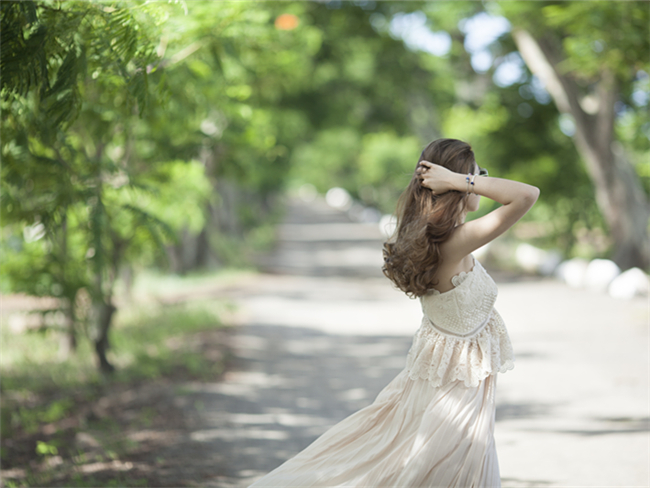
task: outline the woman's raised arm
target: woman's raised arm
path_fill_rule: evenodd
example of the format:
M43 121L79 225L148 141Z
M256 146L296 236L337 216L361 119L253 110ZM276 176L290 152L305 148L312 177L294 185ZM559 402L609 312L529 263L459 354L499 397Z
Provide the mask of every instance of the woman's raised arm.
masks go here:
M535 203L539 195L539 189L531 185L510 180L480 176L473 178L474 186L468 185L466 175L453 172L441 166L425 161L421 161L419 172L423 186L438 194L451 190L464 192L471 191L477 195L484 196L502 204L502 206L482 217L458 226L449 239L441 245L441 250L445 258L451 261L459 261L472 252L502 234L519 220Z

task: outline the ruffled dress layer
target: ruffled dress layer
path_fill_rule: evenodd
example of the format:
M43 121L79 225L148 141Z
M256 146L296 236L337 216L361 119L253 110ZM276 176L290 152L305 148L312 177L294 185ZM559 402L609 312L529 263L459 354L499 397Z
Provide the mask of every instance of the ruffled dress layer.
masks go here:
M494 308L497 292L496 285L481 265L476 260L473 269L452 278L455 289L442 293L433 290L421 299L424 316L407 357L406 366L379 394L373 403L338 423L301 452L253 484L250 488L327 487L405 488L410 487L445 488L500 488L499 468L493 435L494 427L496 372L504 372L513 367L512 347L503 321Z

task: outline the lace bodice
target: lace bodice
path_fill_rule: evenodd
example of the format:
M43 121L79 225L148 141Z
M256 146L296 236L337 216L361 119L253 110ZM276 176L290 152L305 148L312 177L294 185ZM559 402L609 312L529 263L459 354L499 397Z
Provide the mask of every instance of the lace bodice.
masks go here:
M446 292L431 291L420 299L424 316L420 327L415 336L407 358L407 367L411 379L426 379L437 387L450 381L461 380L468 386L477 386L479 381L491 374L512 369L514 359L511 345L504 322L494 307L498 291L495 283L478 261L474 260L474 266L471 271L458 274L452 278L453 289Z
M474 268L468 272L463 272L453 277L451 281L455 287L449 291L441 293L434 289L430 294L420 298L424 315L429 318L433 326L441 331L464 337L472 336L486 324L492 312L498 291L495 283L480 264L474 259Z

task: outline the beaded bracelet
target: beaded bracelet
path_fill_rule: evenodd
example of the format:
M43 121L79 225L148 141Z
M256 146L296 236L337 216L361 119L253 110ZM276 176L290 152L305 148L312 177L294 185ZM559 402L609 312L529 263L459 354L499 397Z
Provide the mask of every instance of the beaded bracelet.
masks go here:
M471 188L471 193L475 194L474 188L475 182L474 182L476 175L471 173L467 173L469 174L465 177L467 184L467 192L465 193L469 194ZM471 181L470 179L471 176Z

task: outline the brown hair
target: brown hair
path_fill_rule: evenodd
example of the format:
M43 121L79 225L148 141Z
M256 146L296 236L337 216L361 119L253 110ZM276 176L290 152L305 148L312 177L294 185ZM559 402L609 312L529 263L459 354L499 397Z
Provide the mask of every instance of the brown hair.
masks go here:
M415 171L408 186L398 200L396 214L398 219L395 234L386 242L383 249L384 259L383 273L400 289L413 298L425 295L437 282L434 277L441 262L440 245L448 239L458 224L466 204L466 193L453 190L437 195L423 185ZM418 162L425 160L442 166L457 173L466 174L474 171L475 157L470 145L462 141L453 139L439 139L430 143L421 154Z

